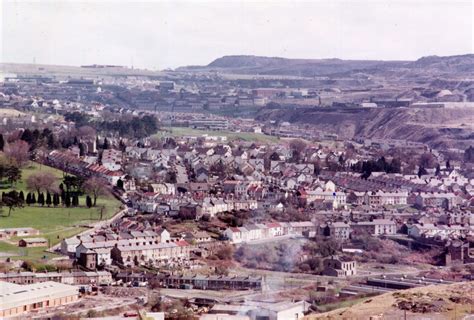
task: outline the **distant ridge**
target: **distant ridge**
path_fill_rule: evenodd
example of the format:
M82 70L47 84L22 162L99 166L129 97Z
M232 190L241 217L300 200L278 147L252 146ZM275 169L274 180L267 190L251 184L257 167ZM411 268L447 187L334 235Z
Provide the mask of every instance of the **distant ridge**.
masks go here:
M464 55L448 56L443 57L439 56L426 56L414 61L395 61L373 60L346 60L334 58L330 59L293 59L277 57L271 57L247 55L229 55L218 58L205 66L195 66L183 67L176 69L179 71L218 71L232 73L251 74L276 75L324 76L338 74L343 74L348 75L352 72L375 74L388 70L393 71L405 71L409 69L426 69L435 73L456 72L468 73L474 71L474 54L468 54Z

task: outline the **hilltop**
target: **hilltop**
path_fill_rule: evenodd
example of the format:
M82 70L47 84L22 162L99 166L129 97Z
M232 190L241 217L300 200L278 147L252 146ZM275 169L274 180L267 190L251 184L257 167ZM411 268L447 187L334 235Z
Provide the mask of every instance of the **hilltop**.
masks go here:
M357 60L329 59L293 59L277 57L270 57L246 55L230 55L221 57L204 66L197 66L177 68L181 71L219 71L227 73L248 74L275 75L316 76L349 76L358 74L377 75L381 73L385 73L398 76L402 76L406 73L411 74L413 71L438 74L470 73L474 72L474 54L465 54L467 55L448 56L444 57L436 56L426 56L414 61Z

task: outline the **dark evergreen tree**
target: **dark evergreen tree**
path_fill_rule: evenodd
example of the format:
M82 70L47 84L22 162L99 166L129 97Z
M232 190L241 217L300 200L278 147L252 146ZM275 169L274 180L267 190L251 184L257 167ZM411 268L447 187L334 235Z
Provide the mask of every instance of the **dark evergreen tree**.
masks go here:
M56 208L60 203L60 198L59 194L55 193L53 197L53 204Z
M43 193L41 193L43 192L39 193L38 198L38 204L41 204L39 205L44 206L45 202L45 198Z
M427 173L426 169L422 166L420 166L418 172L418 177L421 177L422 175L426 175Z
M65 199L65 205L66 207L70 207L71 205L71 198L69 194L70 193L67 193Z
M120 139L119 145L119 149L123 152L125 152L126 148L126 146L122 139Z
M47 191L46 200L45 202L48 207L50 207L52 203L52 198L50 193L48 192Z
M0 151L3 151L5 143L4 140L3 134L0 134Z
M32 201L31 196L32 198L31 193L28 193L26 197L26 203L27 205L31 205Z
M36 204L36 198L35 193L32 193L31 196L31 204Z
M72 206L75 207L79 206L79 198L76 192L72 197Z
M84 143L79 143L79 155L82 156L80 157L85 156L85 147Z
M24 193L23 191L20 191L19 196L19 198L23 204L25 202L25 198Z
M107 138L104 138L103 149L105 150L110 148L109 142Z
M123 180L119 179L117 181L117 188L121 190L125 189L124 188L124 184Z
M52 133L48 136L47 141L47 145L49 149L54 149L58 146L57 145L54 135Z
M92 206L92 200L90 196L88 194L86 197L86 204L88 208L91 208Z
M32 145L34 141L34 138L32 133L29 129L25 129L22 134L20 139Z

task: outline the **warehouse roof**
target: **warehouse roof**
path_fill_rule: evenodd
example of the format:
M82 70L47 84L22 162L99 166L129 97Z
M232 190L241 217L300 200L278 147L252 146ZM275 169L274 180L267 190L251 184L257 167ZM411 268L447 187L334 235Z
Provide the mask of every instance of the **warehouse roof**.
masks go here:
M30 284L26 285L21 285L5 282L0 282L0 310L4 310L44 301L46 300L59 298L69 296L73 296L78 294L78 288L73 286L55 282L49 281L47 282Z

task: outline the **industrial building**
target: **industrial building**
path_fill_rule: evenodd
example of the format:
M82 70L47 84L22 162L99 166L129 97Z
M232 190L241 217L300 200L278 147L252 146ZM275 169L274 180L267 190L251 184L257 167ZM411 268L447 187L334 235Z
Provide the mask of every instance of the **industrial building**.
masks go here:
M161 280L162 287L173 288L183 288L187 287L192 288L206 290L261 290L263 279L259 277L236 277L214 276L204 276L200 275L188 276L173 276L164 276Z
M50 282L37 283L25 285L21 285L5 282L0 282L0 319L23 316L27 313L33 311L38 311L50 307L56 307L77 301L79 298L78 288L73 286L49 281Z

